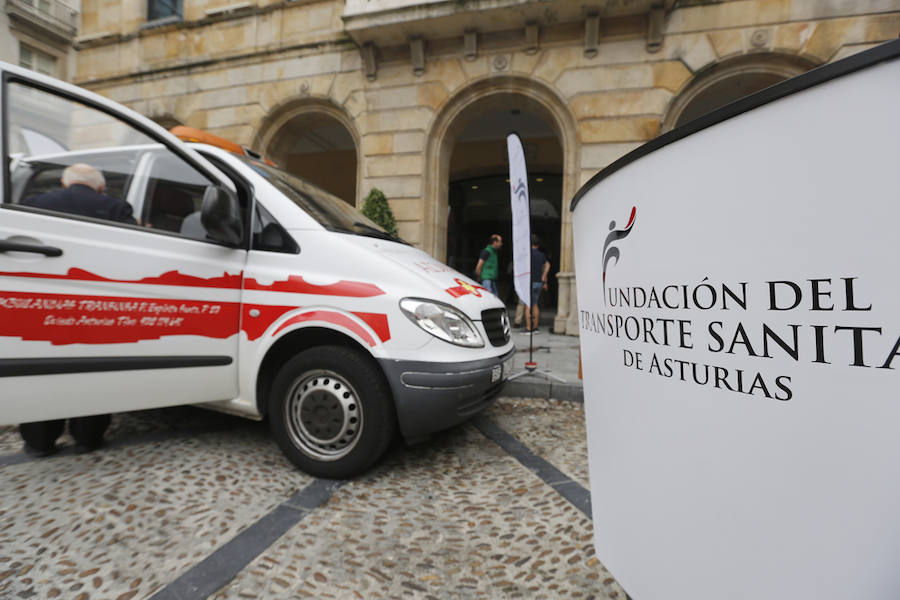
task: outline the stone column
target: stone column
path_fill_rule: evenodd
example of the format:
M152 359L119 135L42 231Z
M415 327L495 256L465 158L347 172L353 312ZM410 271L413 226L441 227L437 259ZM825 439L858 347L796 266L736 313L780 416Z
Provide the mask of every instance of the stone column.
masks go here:
M566 333L568 319L570 307L570 290L571 284L574 279L574 273L568 272L560 272L556 275L558 282L558 292L557 313L554 321L553 332L560 334Z
M571 278L569 290L569 302L568 317L565 328L565 333L568 335L579 336L579 318L577 300L576 280L574 272L571 277Z

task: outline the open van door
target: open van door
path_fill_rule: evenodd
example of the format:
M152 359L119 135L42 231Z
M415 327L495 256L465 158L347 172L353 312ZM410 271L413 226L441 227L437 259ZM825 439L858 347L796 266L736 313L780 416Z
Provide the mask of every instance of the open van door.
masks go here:
M239 209L235 184L144 118L97 95L17 67L0 63L0 100L3 109L0 232L0 423L15 423L235 398L238 394L237 352L241 318L241 284L246 255L246 203ZM181 233L185 219L202 211L205 199L214 198L233 213L223 216L221 207L206 223L228 218L227 227Z

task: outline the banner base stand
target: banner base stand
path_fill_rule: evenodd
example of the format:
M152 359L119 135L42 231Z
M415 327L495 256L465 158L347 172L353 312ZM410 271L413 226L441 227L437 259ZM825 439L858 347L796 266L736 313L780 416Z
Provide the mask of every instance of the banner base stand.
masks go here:
M511 381L520 377L528 375L536 375L549 380L553 380L562 383L566 383L566 380L547 371L539 370L538 371L536 363L526 363L525 370L512 374L506 381Z

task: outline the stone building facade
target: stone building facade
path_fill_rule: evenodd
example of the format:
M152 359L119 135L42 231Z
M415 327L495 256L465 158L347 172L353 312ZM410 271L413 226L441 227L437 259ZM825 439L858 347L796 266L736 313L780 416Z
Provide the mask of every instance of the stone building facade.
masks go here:
M76 82L127 105L165 125L183 124L204 129L250 147L356 205L373 186L385 191L405 240L464 270L486 240L471 237L472 231L509 233L501 210L509 195L496 185L505 171L505 134L514 129L522 135L542 214L544 233L551 239L558 305L554 330L577 334L570 200L584 182L614 160L666 130L747 93L894 38L900 34L900 0L599 0L585 3L568 0L248 0L181 0L169 15L158 18L153 0L83 0Z
M0 4L0 60L25 67L64 80L70 80L75 74L75 55L74 44L78 34L80 0L3 0Z

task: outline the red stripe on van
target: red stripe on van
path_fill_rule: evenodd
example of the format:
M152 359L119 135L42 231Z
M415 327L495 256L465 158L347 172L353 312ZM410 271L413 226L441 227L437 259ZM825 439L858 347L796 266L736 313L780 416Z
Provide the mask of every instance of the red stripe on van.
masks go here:
M238 333L239 307L238 303L167 299L134 298L9 292L0 292L0 336L18 337L30 341L49 341L52 345L83 344L113 344L159 339L164 336L189 335L225 339Z
M352 313L367 323L383 342L387 342L391 337L387 315L383 314L357 312Z
M204 278L181 274L177 271L170 271L158 276L144 278L136 280L110 279L78 268L70 268L66 274L32 273L28 272L0 272L0 276L85 281L137 284L160 285L230 289L241 289L242 273L232 275L225 273L221 276L209 278Z
M375 284L342 280L334 284L318 285L307 282L302 276L289 276L286 280L273 282L272 284L260 284L256 279L250 278L244 279L242 286L243 273L233 274L224 273L220 276L205 278L182 274L178 271L170 271L158 276L146 277L135 280L116 279L104 277L79 268L70 268L66 274L58 274L23 272L0 272L0 276L81 281L135 284L228 289L241 289L259 291L271 291L342 297L374 297L386 293Z
M287 280L274 282L268 285L258 283L256 279L248 278L244 280L244 290L252 290L286 292L316 295L325 295L339 297L371 297L386 294L378 286L370 283L347 281L343 280L333 284L319 285L309 283L301 276L291 275Z
M368 332L357 323L345 315L331 311L315 310L290 318L277 329L272 335L274 336L284 329L295 324L310 321L318 321L330 323L344 328L354 333L364 340L370 346L375 346L376 342Z
M4 292L0 292L0 336L18 337L27 341L50 341L53 345L130 343L142 340L152 340L174 335L195 335L212 338L225 339L238 333L238 322L250 341L260 338L271 325L285 314L299 307L244 304L240 321L238 320L238 303L183 300ZM249 316L252 310L258 311L257 316Z
M244 304L242 312L241 328L247 335L249 341L253 341L261 337L272 324L286 313L299 308L295 306L275 306L251 304ZM259 312L255 317L250 314L254 310Z

